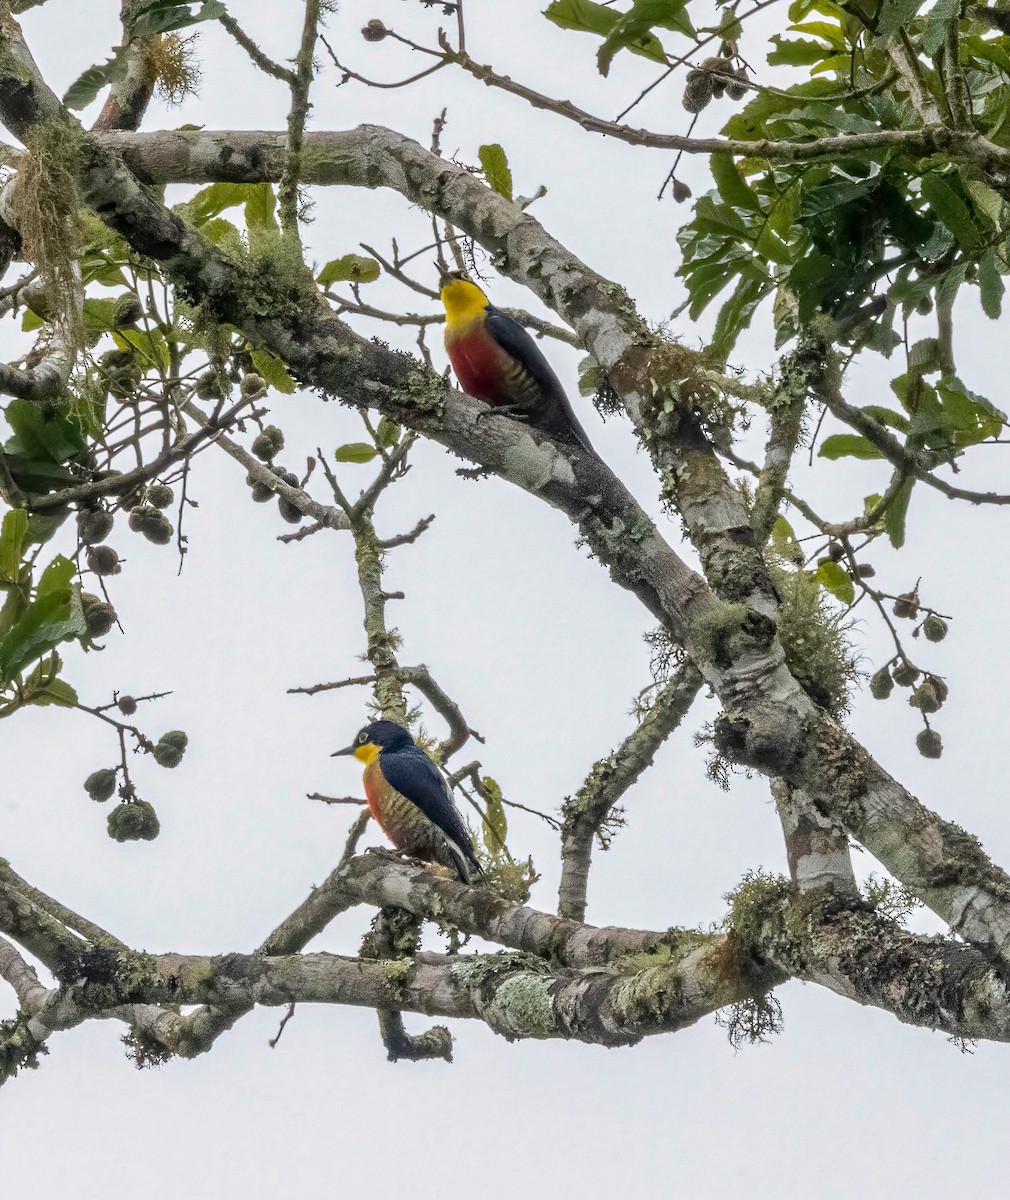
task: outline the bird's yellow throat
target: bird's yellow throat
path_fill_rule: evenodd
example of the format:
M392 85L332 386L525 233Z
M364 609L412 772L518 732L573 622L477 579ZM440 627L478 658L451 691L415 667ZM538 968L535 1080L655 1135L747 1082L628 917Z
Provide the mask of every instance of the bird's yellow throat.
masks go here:
M489 303L487 296L478 286L469 281L452 279L446 282L439 292L447 314L447 329L455 331L471 324L478 320Z
M373 743L369 743L362 746L356 747L354 751L354 757L366 765L369 765L377 758L381 751L381 747Z

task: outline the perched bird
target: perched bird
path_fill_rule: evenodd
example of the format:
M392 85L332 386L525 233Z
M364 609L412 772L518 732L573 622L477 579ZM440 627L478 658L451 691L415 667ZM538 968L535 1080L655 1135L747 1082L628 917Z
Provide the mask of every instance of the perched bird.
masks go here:
M483 874L466 827L452 800L448 785L435 763L404 728L392 721L380 720L366 725L356 736L351 746L337 752L333 756L352 755L365 764L364 785L370 812L397 849L411 856L443 865L456 872L463 881L469 883L474 874Z
M446 311L445 347L460 385L468 395L491 404L495 411L526 422L553 437L591 452L590 442L575 415L560 382L534 340L518 322L490 304L486 294L461 271L446 272L441 268L440 296Z

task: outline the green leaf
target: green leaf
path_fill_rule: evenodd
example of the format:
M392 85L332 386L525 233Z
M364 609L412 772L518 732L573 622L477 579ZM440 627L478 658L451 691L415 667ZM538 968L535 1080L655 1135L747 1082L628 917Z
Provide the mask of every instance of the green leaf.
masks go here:
M829 559L819 564L814 577L830 594L847 606L851 605L855 598L855 592L853 580L847 571L838 563Z
M826 438L819 449L818 456L834 461L842 457L853 457L863 460L879 459L883 457L880 451L864 436L856 434L835 434Z
M70 109L77 110L83 109L95 99L103 88L123 78L127 72L128 61L124 46L115 47L112 57L105 63L92 66L84 72L70 85L63 98L63 104Z
M116 299L98 298L89 298L83 302L83 312L85 331L90 338L97 338L104 333L111 332L115 326L115 312L117 303Z
M595 396L599 388L601 377L600 367L598 361L593 355L589 354L582 358L578 365L578 389L581 396L586 397Z
M782 557L792 562L802 562L803 556L793 528L786 518L779 515L773 525L771 531L770 538L773 549Z
M218 182L204 188L190 200L176 206L175 210L183 215L195 225L199 227L228 208L244 205L252 188L260 186L226 182Z
M59 465L78 456L84 449L85 441L79 425L67 407L62 407L54 412L49 410L43 411L39 405L27 400L15 398L8 403L4 412L14 435L3 446L7 454Z
M181 29L203 21L218 19L227 13L225 5L218 0L204 0L197 12L191 12L197 0L152 0L148 4L139 6L131 26L131 36L135 38L148 37Z
M36 314L32 309L26 307L22 320L22 331L27 332L32 332L42 327L44 323L43 319Z
M980 239L980 233L964 199L942 178L936 174L928 174L922 178L922 194L938 217L954 236L962 247L969 250L975 247Z
M906 521L911 492L915 482L913 478L905 481L898 490L888 506L883 517L884 527L892 544L898 550L904 545Z
M326 263L315 279L324 287L336 282L368 283L378 279L381 271L380 264L371 257L354 254L348 254Z
M493 778L487 776L482 778L482 788L486 806L482 832L485 847L493 855L500 855L505 848L508 830L508 824L505 812L501 788Z
M44 661L40 661L23 682L22 687L23 703L41 706L53 705L72 706L78 702L78 694L70 684L57 677L63 665L59 655L54 651Z
M280 359L270 351L259 349L250 351L250 356L255 370L274 389L284 394L292 394L296 389L295 382Z
M881 424L904 432L908 430L909 424L908 420L904 415L886 407L875 405L867 405L862 407L861 411Z
M518 196L515 201L521 210L525 211L537 200L549 194L546 186L541 184L533 195L528 197L522 196Z
M650 31L655 27L662 27L692 37L696 35L686 11L686 0L634 0L631 9L620 17L610 31L597 55L598 67L601 74L606 76L615 55L622 49L628 49L655 58L659 61L667 61L661 42Z
M61 642L87 635L87 627L81 607L79 587L71 583L77 571L72 561L58 555L42 574L34 598L6 635L0 638L0 683L9 683L27 666L51 651Z
M908 371L913 374L926 375L934 373L940 369L940 350L938 338L933 337L921 339L913 344L908 351Z
M880 36L885 37L898 33L900 29L914 18L922 4L924 0L882 0L877 15L877 31Z
M746 182L732 156L725 153L712 154L710 162L714 180L720 196L724 202L732 207L748 210L755 213L761 213L761 205L756 193Z
M724 361L731 351L739 335L749 324L755 308L768 290L767 280L762 279L748 278L738 287L734 295L722 308L717 319L710 348L718 358Z
M513 179L506 155L502 146L498 144L486 144L480 146L478 152L479 158L487 183L494 191L508 200L513 201Z
M390 449L398 443L402 431L401 426L385 417L381 417L376 432L378 444L383 449Z
M245 202L245 215L246 223L250 231L256 230L277 231L279 227L275 216L276 198L272 185L268 183L250 185Z
M1000 318L1005 287L998 265L995 251L991 250L980 259L978 273L978 283L982 308L986 316L994 320Z
M562 28L592 33L607 37L622 19L622 15L611 8L591 0L554 0L544 14L548 20ZM628 42L627 48L632 52L659 62L666 62L666 56L659 39L645 33L641 40ZM608 70L610 60L619 47L614 47L613 51L608 50L606 65ZM608 73L598 59L602 74Z
M13 509L6 514L0 527L0 582L15 583L19 580L21 569L21 561L25 545L28 527L28 513L23 509Z
M378 450L372 445L365 443L350 443L339 447L335 453L335 460L340 462L364 464L370 462L378 456Z
M55 679L34 693L28 701L31 705L42 706L55 705L65 707L74 707L78 702L79 698L76 689L63 679Z
M772 35L771 40L777 47L767 57L768 64L774 66L807 66L819 62L832 53L831 48L825 46L820 42L803 39L786 39L781 35Z

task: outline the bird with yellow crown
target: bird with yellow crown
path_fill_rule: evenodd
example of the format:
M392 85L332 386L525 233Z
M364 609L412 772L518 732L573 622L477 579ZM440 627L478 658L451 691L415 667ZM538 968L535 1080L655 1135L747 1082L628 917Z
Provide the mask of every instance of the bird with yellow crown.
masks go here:
M368 807L373 817L400 853L447 867L466 883L483 871L476 857L468 830L453 802L448 785L436 764L402 726L386 719L372 722L359 731L351 745L331 756L353 756L365 764L364 784Z
M461 271L446 271L440 266L440 296L446 311L445 346L459 384L468 395L491 404L493 411L525 422L556 439L592 453L592 448L555 373L529 333L513 318L491 305L486 294Z

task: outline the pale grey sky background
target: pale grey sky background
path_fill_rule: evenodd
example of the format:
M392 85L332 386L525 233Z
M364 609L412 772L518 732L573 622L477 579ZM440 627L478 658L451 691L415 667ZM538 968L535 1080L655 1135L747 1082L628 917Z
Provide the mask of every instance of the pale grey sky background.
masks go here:
M622 1051L553 1042L510 1045L477 1024L457 1024L456 1063L386 1064L372 1011L301 1007L276 1050L268 1049L282 1011L256 1012L199 1060L138 1073L122 1054L119 1024L94 1025L53 1039L50 1058L0 1091L4 1194L101 1199L327 1194L346 1189L377 1195L585 1196L924 1197L1003 1191L1010 1050L988 1044L965 1056L945 1039L795 982L780 989L786 1031L771 1044L734 1053L713 1021ZM305 792L359 789L357 768L327 757L362 723L365 695L286 696L287 687L355 674L363 641L349 538L334 534L283 547L276 507L250 505L237 465L208 452L193 477L187 564L122 529L110 541L129 560L112 593L126 631L91 656L68 649L68 673L87 700L172 688L174 695L142 714L152 732L185 727L192 747L175 773L137 762L140 789L158 807L164 832L155 843L115 845L80 782L116 756L113 740L83 715L43 709L2 724L1 851L21 874L142 949L199 952L247 951L333 867L351 814L309 803ZM383 534L401 531L432 510L439 518L419 546L395 552L387 578L408 597L392 614L404 637L403 661L425 661L488 741L478 755L509 797L552 811L629 729L628 703L647 678L646 613L577 548L567 520L499 481L461 482L443 450L427 445L378 517ZM312 129L384 122L427 143L433 116L448 107L444 152L471 163L481 142L503 143L520 193L549 188L535 215L593 267L627 286L649 318L662 321L680 300L675 232L688 210L654 200L669 158L600 139L446 70L403 93L336 87L332 69L316 87ZM881 581L897 592L923 576L923 598L955 616L949 640L922 656L952 687L939 721L946 754L934 764L915 753L916 720L902 700L858 699L851 724L877 756L932 807L979 835L996 860L1009 865L1005 515L915 494L906 551L875 556ZM717 922L726 893L748 868L786 869L777 822L764 782L737 777L727 795L709 783L691 738L715 709L701 703L627 801L629 824L592 875L589 919L648 927ZM555 30L530 0L468 0L470 53L505 72L612 116L653 76L654 66L622 55L607 82L595 75L593 40ZM253 71L219 29L204 27L202 96L173 112L155 104L145 127L282 128L285 89ZM425 235L424 217L392 193L320 192L308 239L319 262L396 235L404 248ZM117 41L116 4L52 0L23 24L45 75L59 91ZM363 43L356 30L372 16L431 43L442 15L399 0L344 0L329 36L349 65L384 80L418 69L404 52ZM298 469L312 449L356 438L356 415L308 396L278 397L274 414L289 436L285 462ZM680 528L659 515L653 478L622 420L600 421L583 401L578 409L600 451L677 541ZM967 309L957 342L966 381L1005 408L1005 337ZM885 479L878 465L821 465L803 484L818 508L841 519ZM230 9L279 58L295 48L300 5L235 0ZM514 818L510 841L544 872L532 903L553 907L558 871L555 839L539 821ZM634 117L656 129L687 128L677 92L660 88ZM316 945L353 952L366 918L348 913ZM888 372L875 363L850 382L854 400L883 402ZM1001 486L1003 450L976 450L976 486ZM764 322L736 354L752 370L772 361ZM869 667L887 653L880 626L866 615L857 630ZM545 347L573 394L577 353ZM494 279L496 302L536 304L519 286ZM701 190L705 171L694 163L682 173ZM675 331L689 341L700 335L682 318ZM382 282L370 294L397 303Z

